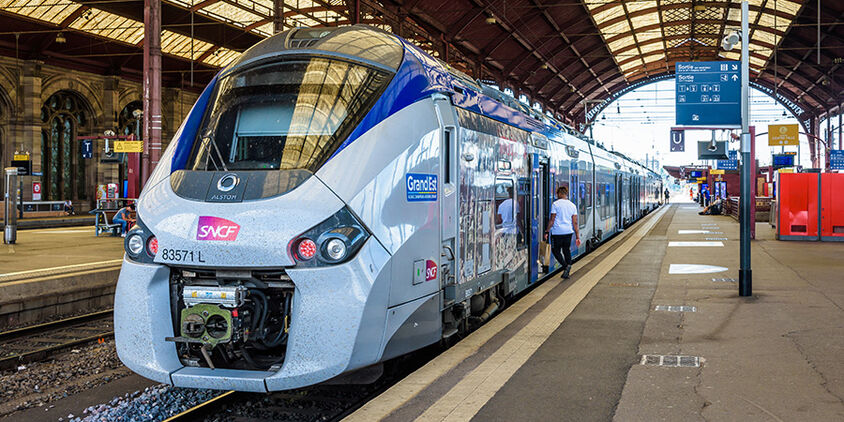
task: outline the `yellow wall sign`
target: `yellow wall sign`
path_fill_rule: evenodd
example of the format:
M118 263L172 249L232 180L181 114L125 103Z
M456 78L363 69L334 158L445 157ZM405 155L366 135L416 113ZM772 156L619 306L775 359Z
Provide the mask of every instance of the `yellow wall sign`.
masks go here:
M114 146L115 152L120 153L139 153L143 152L143 141L115 141Z
M710 172L710 174L717 175L715 174L720 175L725 174L725 170L721 169L711 169Z
M798 124L786 124L782 125L768 125L768 134L769 146L798 145Z
M13 156L13 160L16 161L28 161L30 158L31 157L27 154L14 154Z
M701 182L705 182L707 181L707 177L700 177L696 179L698 180L696 181Z

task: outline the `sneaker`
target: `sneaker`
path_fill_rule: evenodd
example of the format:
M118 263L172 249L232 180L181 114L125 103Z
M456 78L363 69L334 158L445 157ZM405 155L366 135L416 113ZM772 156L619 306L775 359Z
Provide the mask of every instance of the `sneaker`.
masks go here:
M571 265L568 265L564 271L562 275L563 280L564 279L568 279L570 275L570 273Z
M122 233L121 236L123 238L127 237L126 236L126 233Z

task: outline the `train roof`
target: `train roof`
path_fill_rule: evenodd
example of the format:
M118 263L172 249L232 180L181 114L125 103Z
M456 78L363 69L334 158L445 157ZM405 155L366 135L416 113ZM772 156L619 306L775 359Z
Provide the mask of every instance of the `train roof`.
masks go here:
M351 142L375 123L404 107L437 92L450 95L454 105L521 129L542 134L553 141L591 150L593 154L603 150L605 158L615 158L650 172L646 167L624 155L607 149L573 128L528 106L510 95L489 84L474 79L464 73L429 55L413 44L395 35L367 24L333 28L295 28L269 37L250 48L216 77L220 78L239 69L274 60L283 55L308 54L328 55L361 62L395 74L391 83L393 91L384 93L381 99L390 104L376 104L372 111L378 116L368 116L343 145Z

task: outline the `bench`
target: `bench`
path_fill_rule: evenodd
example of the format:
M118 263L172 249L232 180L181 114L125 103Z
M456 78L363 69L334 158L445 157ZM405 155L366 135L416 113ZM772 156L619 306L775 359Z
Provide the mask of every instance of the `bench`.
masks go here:
M121 234L121 225L117 223L111 223L108 214L110 211L112 219L117 210L112 210L96 209L89 212L91 214L95 216L95 235L98 237L100 233L110 232L112 236L117 236Z

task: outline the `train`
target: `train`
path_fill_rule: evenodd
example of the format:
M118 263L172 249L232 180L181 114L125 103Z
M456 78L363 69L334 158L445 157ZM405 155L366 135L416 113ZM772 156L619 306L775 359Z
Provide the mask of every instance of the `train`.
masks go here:
M519 294L559 270L559 264L542 260L541 244L556 186L567 186L578 209L582 245L571 244L573 256L583 255L661 205L662 180L659 174L618 153L610 152L576 130L453 68L401 38L372 26L359 25L333 28L298 28L276 34L254 45L212 79L189 112L149 178L137 202L137 221L124 240L125 251L114 300L115 341L119 359L136 374L173 386L260 392L286 390L316 384L370 367L439 342L449 342L479 325Z

